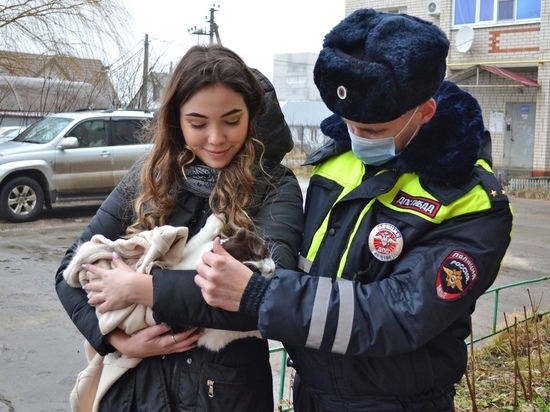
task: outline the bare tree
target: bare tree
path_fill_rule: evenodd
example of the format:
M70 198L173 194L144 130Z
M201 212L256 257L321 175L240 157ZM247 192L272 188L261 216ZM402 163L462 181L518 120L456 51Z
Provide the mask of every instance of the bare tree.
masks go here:
M70 55L84 57L104 57L106 52L116 52L124 49L124 42L129 36L129 14L120 1L114 0L6 0L0 3L0 50L11 50L56 55ZM17 62L5 62L1 64L13 64Z
M143 61L143 43L128 48L127 39L135 39L131 33L131 18L120 0L0 0L0 78L0 88L15 102L23 92L16 93L9 89L8 79L16 77L26 77L24 84L26 105L18 110L25 111L33 110L45 114L58 111L85 107L97 107L107 94L109 107L139 107L134 103L145 87L151 87L160 76L151 76L144 86L142 73ZM152 75L167 68L160 68L160 58L153 53L149 61L148 73ZM152 108L159 97L150 92L147 107ZM85 63L88 71L82 72L83 63L80 59L91 59ZM108 63L98 68L97 63L102 61ZM0 107L0 112L7 109L3 103ZM164 55L164 50L156 50L157 54ZM32 82L29 77L37 78ZM37 94L32 100L33 93Z
M111 107L119 105L116 93L108 77L108 68L100 61L107 61L124 52L127 47L127 39L132 38L130 31L131 19L126 9L119 0L5 0L0 2L0 78L0 87L3 98L0 111L31 112L42 114L65 110L73 110L78 108ZM17 88L9 87L17 82Z
M166 52L166 48L153 41L153 46L149 52L147 80L146 84L143 84L143 56L144 50L141 42L131 50L111 64L109 71L110 77L116 90L116 94L122 107L134 108L141 107L141 98L144 86L148 88L146 107L142 108L155 109L159 102L165 81L171 70L170 64L164 64Z

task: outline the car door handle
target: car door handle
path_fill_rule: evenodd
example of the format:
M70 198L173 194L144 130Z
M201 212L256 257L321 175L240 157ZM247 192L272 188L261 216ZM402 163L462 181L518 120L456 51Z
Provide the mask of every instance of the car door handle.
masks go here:
M107 157L111 155L111 152L109 151L102 151L100 154L101 157Z

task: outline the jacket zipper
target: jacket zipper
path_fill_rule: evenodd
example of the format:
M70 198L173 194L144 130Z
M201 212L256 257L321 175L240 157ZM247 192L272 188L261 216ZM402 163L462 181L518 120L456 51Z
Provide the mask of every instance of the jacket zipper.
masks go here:
M173 363L172 372L172 378L170 383L171 393L173 394L172 399L175 403L173 404L176 405L179 403L179 394L178 387L181 381L177 378L180 376L180 358L176 356L174 360L172 356L171 359Z
M214 396L214 381L209 379L207 380L208 392L208 396L211 398L215 397Z

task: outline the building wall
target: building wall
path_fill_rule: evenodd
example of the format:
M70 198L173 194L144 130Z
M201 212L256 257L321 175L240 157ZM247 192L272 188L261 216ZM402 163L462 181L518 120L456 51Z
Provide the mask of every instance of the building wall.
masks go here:
M440 12L436 15L430 15L427 8L428 0L346 0L346 16L359 8L370 7L381 11L404 12L432 22L442 28L449 38L451 45L448 60L448 77L455 76L463 70L474 68L478 65L491 65L507 69L537 81L540 87L521 87L512 81L483 70L468 78L457 81L458 85L476 97L482 107L485 125L490 128L492 112L505 111L507 103L536 103L536 121L534 134L533 167L529 170L511 170L510 173L538 176L550 175L550 121L549 117L550 81L549 59L550 39L550 6L543 0L542 5L540 22L518 23L499 23L492 26L480 27L473 25L474 37L470 50L459 52L456 48L456 37L460 26L453 27L453 0L439 0ZM505 129L501 132L494 128L491 132L493 139L493 156L495 169L503 168Z
M274 59L273 85L277 91L279 101L317 101L321 98L313 80L313 68L318 55L319 54L307 52L308 53L297 53L275 54Z

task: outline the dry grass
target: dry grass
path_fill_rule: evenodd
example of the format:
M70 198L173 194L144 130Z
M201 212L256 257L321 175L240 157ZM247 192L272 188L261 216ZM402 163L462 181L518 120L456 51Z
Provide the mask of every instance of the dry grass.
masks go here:
M455 402L457 412L485 411L490 412L512 411L523 412L550 412L550 314L543 317L537 315L526 321L530 316L526 314L514 316L507 316L506 322L509 329L494 336L485 344L478 349L471 351L467 373L457 387Z
M550 193L533 190L512 190L507 193L511 195L522 198L531 199L543 199L547 200L550 199Z

